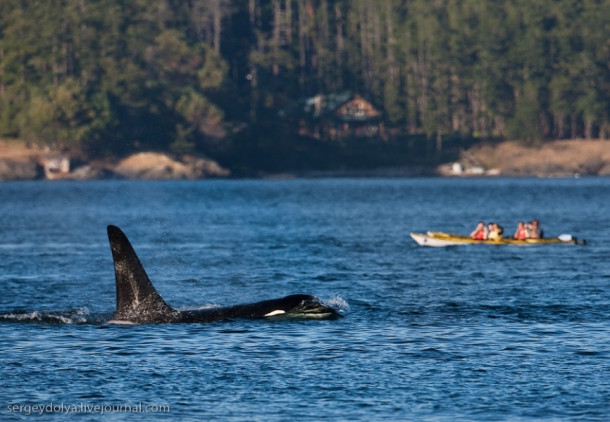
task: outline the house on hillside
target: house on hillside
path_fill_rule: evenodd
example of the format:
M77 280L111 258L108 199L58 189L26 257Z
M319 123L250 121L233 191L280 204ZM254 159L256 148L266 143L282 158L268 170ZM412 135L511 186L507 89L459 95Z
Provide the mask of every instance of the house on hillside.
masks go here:
M305 100L303 108L303 117L300 121L299 135L331 139L385 137L384 124L382 118L382 113L369 102L358 95L347 92L343 93L324 95L320 94Z

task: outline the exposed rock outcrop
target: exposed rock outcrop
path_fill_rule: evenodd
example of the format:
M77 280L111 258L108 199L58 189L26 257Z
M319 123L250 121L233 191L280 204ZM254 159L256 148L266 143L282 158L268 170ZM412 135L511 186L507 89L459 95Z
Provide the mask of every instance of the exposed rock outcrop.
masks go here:
M558 140L558 141L546 142L538 147L527 147L514 142L503 142L499 144L480 144L462 152L460 162L449 165L440 166L438 170L440 174L452 176L485 175L520 176L559 177L566 177L582 175L595 176L610 176L610 140Z
M0 181L23 180L29 180L36 179L41 177L42 169L35 161L27 160L0 159Z
M116 165L113 170L119 176L131 179L147 179L154 180L177 179L190 179L188 180L216 177L227 177L231 173L226 169L222 168L219 164L212 160L189 156L182 157L179 161L172 158L164 154L148 152L143 152L131 156L123 160Z

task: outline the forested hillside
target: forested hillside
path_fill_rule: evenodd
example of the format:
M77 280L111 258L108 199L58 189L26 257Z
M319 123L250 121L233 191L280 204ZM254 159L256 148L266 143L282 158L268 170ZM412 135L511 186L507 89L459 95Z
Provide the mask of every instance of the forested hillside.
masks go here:
M119 154L139 149L169 149L177 152L210 150L230 141L237 150L252 137L290 136L294 125L278 124L300 100L318 93L357 92L383 112L385 122L395 135L424 135L433 140L446 136L507 138L528 141L562 138L608 138L610 134L610 0L267 0L1 0L0 5L0 136L80 147L94 155ZM270 145L284 141L269 138Z

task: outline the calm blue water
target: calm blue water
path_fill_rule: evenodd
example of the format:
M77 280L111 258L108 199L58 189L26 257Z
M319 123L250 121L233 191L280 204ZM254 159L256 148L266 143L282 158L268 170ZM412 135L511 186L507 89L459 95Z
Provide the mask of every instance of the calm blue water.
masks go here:
M84 412L96 405L110 412L109 406L150 406L161 419L278 421L293 420L606 420L610 411L610 178L580 179L346 179L265 181L1 183L0 188L0 419L9 421L54 405L56 411L75 407ZM206 324L119 326L105 324L115 307L114 274L105 225L116 224L126 232L162 296L174 307L183 308L242 303L301 293L313 294L341 309L345 317L335 321L289 321L237 320ZM408 232L432 230L468 233L480 219L499 221L511 233L518 219L540 219L547 235L570 233L588 241L588 246L491 247L471 246L440 249L418 247ZM114 419L150 418L151 414L115 411ZM55 412L46 418L59 419L64 415Z

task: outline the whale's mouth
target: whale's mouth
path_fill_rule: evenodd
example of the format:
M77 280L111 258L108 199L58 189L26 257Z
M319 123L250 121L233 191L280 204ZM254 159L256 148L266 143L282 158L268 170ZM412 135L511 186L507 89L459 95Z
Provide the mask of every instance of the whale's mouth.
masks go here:
M340 317L341 315L337 310L321 302L316 298L312 298L303 300L293 308L288 310L278 309L272 311L264 315L266 319L276 320L291 319L332 319Z
M309 300L303 300L299 305L287 312L284 316L290 318L319 319L333 319L338 318L342 315L337 310L323 303L316 299L311 299Z

